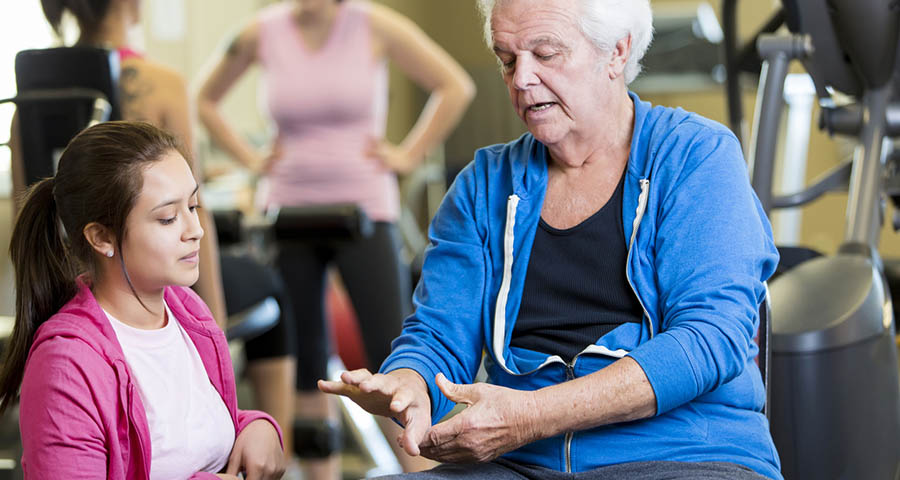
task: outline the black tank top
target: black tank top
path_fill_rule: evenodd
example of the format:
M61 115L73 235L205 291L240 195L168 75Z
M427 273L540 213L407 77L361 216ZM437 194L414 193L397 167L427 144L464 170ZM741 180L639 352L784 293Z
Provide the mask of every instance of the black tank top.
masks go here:
M541 220L536 233L528 266L520 310L512 334L511 345L561 357L569 362L586 347L621 324L628 322L642 322L643 310L626 279L625 270L627 251L622 220L624 175L609 201L590 217L578 225L564 230L555 229Z

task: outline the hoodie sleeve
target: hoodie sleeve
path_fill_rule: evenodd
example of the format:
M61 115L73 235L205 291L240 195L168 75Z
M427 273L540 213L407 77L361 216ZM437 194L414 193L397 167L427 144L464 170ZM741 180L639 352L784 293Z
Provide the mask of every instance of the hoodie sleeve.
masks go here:
M279 438L281 444L282 450L284 449L283 440L283 433L280 427L274 419L269 415L261 411L249 410L237 410L237 417L238 423L236 427L236 436L240 434L250 423L256 420L263 420L269 422L274 428Z
M774 271L778 258L768 221L751 187L740 147L736 139L728 133L713 133L692 141L685 151L684 168L675 179L657 211L655 242L655 268L659 291L660 333L630 354L643 368L657 397L657 414L664 413L720 386L740 375L751 362L758 350L753 340L758 327L758 307L765 295L765 281Z
M454 406L440 391L435 382L435 375L440 372L455 383L471 383L477 372L483 348L482 309L486 278L486 256L484 244L475 213L477 189L473 162L459 174L445 197L429 229L430 244L426 252L421 278L413 297L415 312L405 320L402 333L392 344L392 351L379 370L384 373L403 368L409 368L419 373L427 383L432 405L432 422L436 423Z
M108 366L85 344L77 340L57 337L45 341L30 353L21 389L19 419L23 450L23 465L26 478L57 479L87 479L106 478L108 465L107 442L115 440L106 438L98 401L117 398L113 382L103 382L104 371L114 375Z

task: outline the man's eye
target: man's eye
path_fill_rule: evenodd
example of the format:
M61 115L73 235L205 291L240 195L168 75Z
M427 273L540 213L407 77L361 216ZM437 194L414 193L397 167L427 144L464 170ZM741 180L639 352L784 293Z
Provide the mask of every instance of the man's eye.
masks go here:
M555 57L557 55L554 53L546 55L539 55L538 58L543 61L548 61Z

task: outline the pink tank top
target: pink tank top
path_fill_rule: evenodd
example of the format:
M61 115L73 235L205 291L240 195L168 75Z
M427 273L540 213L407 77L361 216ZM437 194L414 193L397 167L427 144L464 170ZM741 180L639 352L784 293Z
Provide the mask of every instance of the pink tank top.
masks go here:
M267 206L299 205L352 202L360 205L375 221L395 221L399 214L399 194L395 174L366 154L370 140L383 138L385 129L388 87L387 65L373 56L367 3L345 1L340 3L339 10L326 43L318 51L310 51L303 41L292 14L292 2L282 2L266 8L261 14L258 57L263 68L263 83L269 112L277 127L283 155L274 161L268 176Z

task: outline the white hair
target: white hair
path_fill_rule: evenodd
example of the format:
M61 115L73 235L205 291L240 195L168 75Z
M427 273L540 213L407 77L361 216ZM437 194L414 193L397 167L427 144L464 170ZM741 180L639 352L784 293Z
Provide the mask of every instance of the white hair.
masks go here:
M583 34L597 47L602 51L609 53L613 52L617 42L630 34L632 38L631 51L624 70L625 83L629 84L637 77L641 70L640 62L649 47L653 36L652 15L650 0L575 0L580 4L579 26ZM495 6L499 2L515 0L477 0L478 6L484 20L484 37L489 48L493 47L491 16Z

